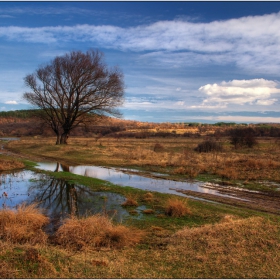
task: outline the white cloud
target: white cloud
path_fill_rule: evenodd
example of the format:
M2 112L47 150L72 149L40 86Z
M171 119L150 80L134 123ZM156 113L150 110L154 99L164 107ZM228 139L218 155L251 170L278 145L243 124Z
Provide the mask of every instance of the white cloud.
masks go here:
M218 84L208 84L199 88L199 91L203 92L207 96L200 105L196 106L192 106L192 108L225 108L229 105L235 104L236 105L243 105L247 104L252 105L259 105L268 106L273 104L279 100L275 98L271 98L271 95L276 94L280 94L280 89L276 87L278 86L278 82L263 79L254 79L250 80L234 80L227 82L223 81L222 83Z
M185 104L185 102L183 101L178 101L174 104L180 106L186 105Z
M54 43L75 41L84 42L93 42L103 47L125 50L136 51L146 51L153 52L154 57L164 63L173 63L175 67L185 64L201 62L204 63L225 63L232 62L242 68L250 69L256 72L268 71L271 72L280 71L280 58L279 54L280 40L280 13L273 14L258 16L251 16L221 21L215 21L207 23L196 23L182 20L164 21L160 21L146 25L141 25L134 27L122 28L117 26L103 25L98 26L85 24L72 26L53 26L34 28L12 26L0 28L0 37L6 38L10 40L24 41L36 43Z
M271 105L278 101L278 99L269 99L267 100L257 100L256 104L258 105L262 105L267 106Z
M6 101L5 104L13 105L17 105L18 104L17 101L12 100L10 101Z

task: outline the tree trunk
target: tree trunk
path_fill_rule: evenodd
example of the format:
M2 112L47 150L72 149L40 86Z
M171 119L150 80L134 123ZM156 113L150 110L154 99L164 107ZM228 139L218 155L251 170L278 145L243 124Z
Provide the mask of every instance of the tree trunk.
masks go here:
M64 132L61 136L60 139L60 144L67 144L68 135L69 134Z
M56 141L56 145L59 145L60 143L60 136L57 132L56 137L57 137Z

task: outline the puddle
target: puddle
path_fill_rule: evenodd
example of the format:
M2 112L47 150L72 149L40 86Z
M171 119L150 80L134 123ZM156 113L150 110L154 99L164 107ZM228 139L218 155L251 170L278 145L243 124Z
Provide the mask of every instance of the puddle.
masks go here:
M222 194L218 191L213 189L203 187L201 182L193 181L195 182L186 182L174 181L166 179L160 179L148 178L143 176L132 174L125 173L118 169L114 168L109 168L93 166L64 166L58 163L52 163L40 162L37 166L38 169L46 170L51 171L67 171L79 175L105 180L117 185L124 186L128 186L144 190L150 191L154 191L162 193L174 194L186 197L188 196L184 194L177 191L188 190L208 194L216 195L226 197L236 198L236 197L224 194Z
M50 217L52 222L48 227L49 232L55 230L55 227L59 225L63 219L73 214L79 217L100 213L106 214L114 220L120 222L130 215L127 210L120 205L126 200L124 196L115 193L105 192L94 192L87 187L68 183L62 180L55 179L43 174L39 174L29 171L21 171L21 172L10 174L0 174L0 208L6 208L4 207L14 208L18 205L24 203L29 204L34 203L38 203L38 207L43 208L43 213Z
M13 141L20 140L20 138L18 137L0 137L0 140L5 141Z

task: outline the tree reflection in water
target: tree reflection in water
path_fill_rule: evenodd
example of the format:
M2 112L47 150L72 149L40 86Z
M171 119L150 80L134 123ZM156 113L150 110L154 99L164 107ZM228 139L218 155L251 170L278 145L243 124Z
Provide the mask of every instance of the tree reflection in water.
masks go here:
M125 201L124 197L118 194L106 192L95 192L84 186L71 183L64 180L52 178L48 176L40 174L38 181L32 182L29 188L30 197L28 202L38 202L40 207L44 209L46 215L47 215L51 218L53 226L60 224L62 220L72 215L79 217L100 213L105 214L120 222L124 217L130 214L120 205Z
M124 196L115 193L107 192L96 192L87 187L62 180L53 178L45 174L37 173L27 170L22 171L6 174L0 173L0 208L8 207L13 208L20 204L24 203L28 204L37 203L42 210L51 220L50 231L54 231L57 226L61 224L62 220L72 215L79 217L100 213L107 215L116 221L120 222L125 218L130 216L126 209L120 205L126 200ZM60 170L67 170L67 167L63 167L59 164L55 167Z

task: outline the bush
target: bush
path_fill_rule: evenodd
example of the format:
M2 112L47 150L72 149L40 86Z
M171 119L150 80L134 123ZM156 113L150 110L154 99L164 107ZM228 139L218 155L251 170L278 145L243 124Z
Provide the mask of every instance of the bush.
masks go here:
M247 147L251 148L257 144L256 138L255 136L255 132L252 128L248 127L250 128L240 128L232 129L230 132L230 142L235 148L236 149L239 147L247 146Z
M186 201L183 201L177 198L172 198L168 200L165 207L165 214L169 216L176 217L180 217L185 216L191 213L190 209L187 205Z
M221 143L215 141L211 139L212 140L206 140L199 144L198 145L194 150L200 153L204 152L205 153L216 151L218 152L223 150L222 147Z
M154 150L153 148L154 152L159 152L164 151L164 149L163 145L159 144L161 143L156 143L154 146Z

